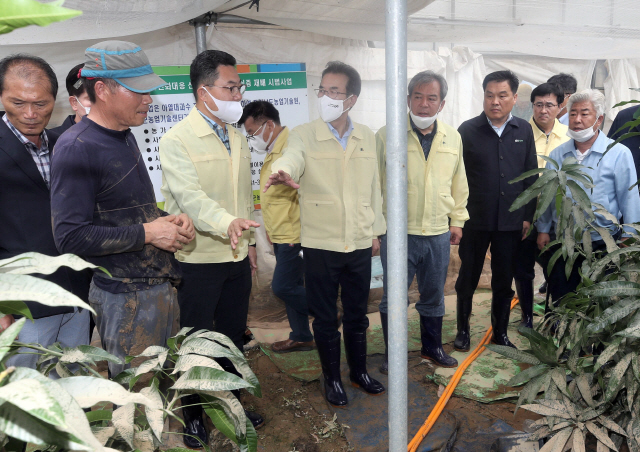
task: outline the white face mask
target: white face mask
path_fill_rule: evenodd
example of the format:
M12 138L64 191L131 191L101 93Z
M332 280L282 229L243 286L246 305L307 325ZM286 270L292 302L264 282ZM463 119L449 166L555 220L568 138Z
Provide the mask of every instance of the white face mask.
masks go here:
M250 145L256 152L261 153L265 153L268 149L269 143L273 135L273 130L270 134L266 140L263 138L266 122L258 129L254 135L247 137ZM263 129L259 135L256 133L261 129Z
M203 102L208 111L213 115L225 123L232 124L236 123L241 118L243 111L241 103L238 101L226 101L220 100L211 95L211 94L203 85L203 88L214 102L218 108L218 111L213 111L207 104Z
M351 109L351 107L344 111L344 101L352 97L352 95L343 100L337 100L333 99L326 95L325 95L318 99L318 110L323 121L329 123L334 121L340 117L344 112Z
M438 106L438 111L435 116L427 117L423 117L415 115L411 110L410 112L410 116L413 122L417 128L423 130L429 128L436 120L442 103Z
M578 131L574 131L570 129L567 130L566 135L570 138L580 143L585 142L589 140L594 136L596 132L593 127L597 122L597 118L595 123L589 128L582 130Z
M89 107L84 106L76 96L74 96L75 100L76 100L78 105L83 109L85 113L84 114L80 114L80 116L85 116L89 114L91 109L90 105Z

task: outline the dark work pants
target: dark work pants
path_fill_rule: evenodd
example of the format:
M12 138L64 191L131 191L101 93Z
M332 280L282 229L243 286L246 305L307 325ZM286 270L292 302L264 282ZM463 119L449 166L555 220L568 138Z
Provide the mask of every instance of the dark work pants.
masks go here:
M561 256L555 263L550 274L547 274L547 267L550 260L554 253L559 249L561 245L555 245L545 252L541 254L541 262L548 284L548 290L553 304L557 306L557 301L565 295L576 290L581 280L578 270L580 269L584 259L583 255L578 256L575 261L568 279L565 272L566 260ZM593 252L606 253L606 244L601 240L592 242L592 246Z
M308 310L303 273L303 258L299 255L301 248L301 244L282 244L274 243L273 246L276 259L276 266L273 273L272 288L274 294L285 302L287 315L292 331L289 336L290 340L301 342L308 342L314 339L309 327Z
M490 245L491 257L491 266L492 274L491 285L494 300L511 300L514 294L512 287L512 282L515 270L515 262L519 243L521 239L521 231L478 231L465 228L459 247L459 256L461 260L461 266L455 287L458 297L464 299L471 299L477 287L481 275L487 249Z
M195 331L201 329L211 330L228 336L241 352L243 348L243 335L246 329L249 301L252 283L250 266L248 257L239 262L211 263L194 264L181 262L180 266L183 274L182 280L178 288L178 300L180 308L180 327L193 327Z
M533 233L524 240L521 240L518 245L515 263L515 272L514 277L516 281L533 281L535 278L535 264L539 255L539 251L536 240L538 235Z
M366 315L371 279L371 248L343 253L304 247L303 252L308 305L310 312L314 317L313 330L316 341L328 342L339 338L337 312L337 301L339 287L344 313L342 321L345 334L365 332L369 325L369 321Z

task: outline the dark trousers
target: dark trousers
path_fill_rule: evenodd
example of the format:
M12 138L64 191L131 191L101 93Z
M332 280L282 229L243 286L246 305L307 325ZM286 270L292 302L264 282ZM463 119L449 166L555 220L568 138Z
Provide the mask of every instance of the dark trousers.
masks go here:
M313 336L309 328L308 311L303 273L303 258L299 255L301 248L301 244L282 244L274 243L273 246L276 259L276 266L273 273L272 288L274 294L285 302L287 315L292 331L289 336L290 340L301 342L313 341Z
M345 334L365 332L369 325L369 321L366 315L371 279L371 248L343 253L303 247L307 300L310 312L314 316L313 330L316 341L328 342L339 338L337 312L337 302L339 287L344 314L342 321Z
M566 261L561 255L554 265L554 266L549 274L547 274L548 263L553 255L560 247L560 245L555 245L545 252L541 254L541 262L548 284L548 292L555 307L559 299L565 295L576 290L581 281L581 277L578 271L585 259L582 255L578 256L575 261L568 279L565 272ZM606 245L603 240L592 241L592 248L594 253L602 253L606 254Z
M519 243L521 239L521 231L478 231L465 228L459 247L459 256L461 260L461 266L455 287L458 297L464 299L471 299L477 287L481 275L487 249L490 245L492 274L491 285L494 300L511 300L514 294L512 288L512 282L515 270L515 262Z
M516 281L533 281L535 278L535 264L538 259L539 253L536 240L537 234L532 233L529 237L519 242L517 250L517 254L515 264L515 270L514 277Z
M183 275L181 282L178 288L178 300L180 308L180 327L193 327L195 331L201 329L211 330L228 336L234 343L239 350L243 351L243 335L246 329L249 301L252 284L250 265L248 257L240 262L210 263L196 264L180 262Z

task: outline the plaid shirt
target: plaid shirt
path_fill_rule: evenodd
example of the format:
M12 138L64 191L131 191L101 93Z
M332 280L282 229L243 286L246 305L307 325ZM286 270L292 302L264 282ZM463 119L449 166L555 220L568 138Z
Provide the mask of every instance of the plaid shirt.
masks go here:
M14 127L8 119L6 113L3 117L4 121L9 128L24 145L32 157L39 171L43 178L46 185L50 188L50 153L48 139L44 129L40 136L41 140L41 144L39 148L22 134L19 130Z
M219 125L214 121L209 118L201 112L199 112L202 116L213 129L216 133L225 146L230 155L231 152L229 138L228 134L226 132L226 128L224 128Z

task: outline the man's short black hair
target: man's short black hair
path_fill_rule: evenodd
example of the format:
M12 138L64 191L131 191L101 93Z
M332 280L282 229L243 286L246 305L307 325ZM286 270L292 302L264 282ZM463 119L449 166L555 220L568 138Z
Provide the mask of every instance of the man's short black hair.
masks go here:
M251 102L244 107L243 113L238 123L241 127L250 116L255 121L261 121L272 120L275 124L280 125L280 116L278 111L272 103L264 100L257 100Z
M482 86L485 92L487 85L491 82L498 82L498 83L506 81L508 82L510 87L513 94L517 93L519 85L519 80L517 76L512 71L508 70L503 70L490 73L484 78Z
M565 94L573 94L577 92L577 80L572 74L560 73L550 77L547 81L547 83L553 83L559 85L562 89Z
M361 79L359 74L355 68L345 63L338 61L329 61L322 73L322 78L326 73L337 74L343 74L349 79L346 86L347 96L352 95L359 96L361 91Z
M17 66L17 70L20 77L24 79L37 78L42 75L37 72L42 71L50 83L50 91L55 100L58 90L58 82L55 73L50 65L42 58L35 56L21 53L8 56L0 60L0 96L4 89L4 83L7 72L12 68Z
M66 78L66 86L69 96L79 96L86 91L84 82L82 80L77 88L76 87L80 78L78 74L80 70L84 67L84 62L73 67L68 74Z
M190 78L194 95L197 101L197 90L200 85L205 84L213 84L219 75L218 66L236 66L236 59L231 55L223 51L215 50L207 50L197 55L192 62L190 68Z
M91 103L95 103L97 100L95 89L97 82L102 81L113 93L117 89L118 83L114 79L110 78L86 78L82 78L84 88L88 96Z
M564 92L560 86L556 84L552 83L544 83L533 89L530 97L531 103L534 103L536 97L543 97L548 95L552 95L556 97L559 106L564 100Z

